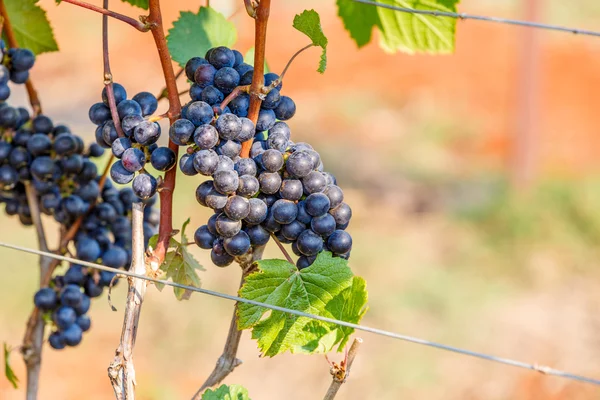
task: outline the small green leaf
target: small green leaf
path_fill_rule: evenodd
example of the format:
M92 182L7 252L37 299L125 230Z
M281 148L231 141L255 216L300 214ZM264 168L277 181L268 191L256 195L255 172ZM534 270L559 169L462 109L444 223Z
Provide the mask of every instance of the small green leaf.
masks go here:
M15 374L10 364L10 356L11 350L8 345L4 342L4 355L5 371L5 375L7 379L12 385L15 389L17 389L19 380L17 376Z
M170 29L167 38L169 50L172 58L183 67L190 58L197 56L204 56L207 50L216 46L225 46L230 47L237 41L237 32L234 24L230 22L220 13L211 8L201 7L197 14L190 12L181 12L178 20L173 23L173 28Z
M36 54L47 52L58 51L58 46L55 40L52 28L43 9L37 5L38 0L4 0L8 15L10 19L16 40L20 47L29 49Z
M244 56L244 62L250 65L254 65L255 48L251 47L246 53ZM265 74L271 71L269 67L266 59L265 58L264 65L264 72Z
M373 28L381 25L377 11L377 7L374 6L356 2L352 0L337 0L338 14L342 20L346 29L359 48L367 44L371 41L372 33Z
M137 7L141 8L145 10L148 10L149 6L149 0L122 0L122 1L130 4Z
M439 17L410 13L400 12L380 7L376 7L381 23L381 30L380 45L385 51L392 52L402 51L409 53L421 52L434 54L445 53L453 53L455 46L456 18ZM380 0L380 2L391 5L422 10L456 12L456 7L460 0Z
M215 390L211 389L207 389L202 396L202 400L251 400L248 393L247 389L239 385L234 384L229 386L225 385L222 385Z
M364 280L353 275L345 260L335 257L327 252L322 252L311 266L300 271L293 265L283 260L265 260L257 262L259 270L248 276L245 283L240 290L241 297L308 313L358 323L366 311L367 294ZM324 353L332 350L335 345L339 344L338 351L342 349L353 330L311 319L273 310L268 317L262 318L269 310L263 307L247 304L239 304L238 313L238 325L240 329L252 329L252 337L258 340L258 345L265 356L273 356L288 351L295 353Z
M319 14L313 10L305 10L300 14L296 15L293 21L293 27L308 36L311 40L314 46L318 46L322 48L322 52L318 70L317 71L321 73L325 72L327 61L326 52L328 41L322 30Z
M172 238L170 242L170 247L175 249L168 252L165 257L160 269L165 272L165 279L171 279L173 282L188 286L201 287L201 281L196 271L203 271L204 269L188 250L188 240L185 234L185 230L190 222L189 217L184 223L181 230L181 243ZM174 287L174 294L178 300L188 300L193 292L181 288ZM160 292L163 288L164 284L155 284Z

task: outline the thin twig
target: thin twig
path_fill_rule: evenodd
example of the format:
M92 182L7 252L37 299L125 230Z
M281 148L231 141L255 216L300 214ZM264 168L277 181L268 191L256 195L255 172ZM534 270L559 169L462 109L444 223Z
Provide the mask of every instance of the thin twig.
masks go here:
M282 244L276 236L272 233L271 232L271 236L280 250L281 250L284 255L289 263L294 264L294 262L290 255Z
M32 323L31 334L28 338L27 334L21 347L21 351L27 370L27 389L26 396L27 400L36 400L39 387L39 379L41 367L41 358L43 346L44 332L44 328L45 324L39 312L27 323L27 327ZM25 187L28 204L30 211L36 230L39 250L48 251L46 238L40 212L38 198L35 189L30 182L26 182ZM45 256L40 256L39 262L40 268L40 285L42 284L41 279L46 273L52 263L53 259Z
M360 346L363 341L361 338L355 338L345 359L338 365L334 363L329 373L332 375L332 382L323 400L333 400L335 397L341 386L349 376L351 368Z
M142 305L146 289L146 280L128 277L128 292L120 343L116 351L115 357L108 367L108 374L117 400L135 400L135 388L136 382L133 355ZM146 270L143 228L143 203L139 202L132 205L132 264L130 270L139 275L146 275Z
M110 66L108 33L108 16L103 13L102 22L102 38L103 60L103 82L105 86L108 101L113 123L119 138L125 137L117 110L117 106L115 96L114 94L113 79ZM103 8L108 11L108 6L109 0L103 0Z
M241 93L243 92L248 93L249 89L250 89L250 85L246 85L244 86L239 86L234 89L222 102L219 107L223 109L234 99Z
M240 341L242 335L242 331L238 329L237 319L238 303L236 303L234 309L228 333L223 352L217 361L214 369L207 379L193 397L192 400L197 400L201 399L202 394L206 389L217 385L221 382L238 366L242 364L242 360L237 358L237 353ZM246 277L254 271L253 266L254 262L261 259L264 250L264 246L260 246L254 249L252 253L247 255L242 259L237 260L242 270L242 275L240 283L240 289L245 281Z
M68 3L79 6L86 9L91 10L116 19L126 23L138 30L142 32L146 32L150 30L150 26L135 19L109 10L101 7L98 7L92 4L77 0L62 0L63 2Z
M596 379L574 374L537 364L533 364L447 345L420 338L385 330L304 312L244 298L237 296L206 289L186 285L142 275L72 258L6 243L0 241L0 247L7 248L27 253L45 256L103 271L118 273L125 276L137 278L171 287L187 290L229 300L252 305L297 316L304 317L349 328L371 333L377 335L408 342L479 359L533 371L546 375L551 375L600 386L600 379Z
M181 113L181 103L179 97L176 79L172 63L165 36L159 0L149 0L149 15L146 21L151 27L151 30L159 56L167 90L169 102L168 116L171 124L178 119ZM172 212L173 194L175 189L177 168L173 168L165 173L164 180L160 194L160 220L158 241L152 256L152 264L161 265L164 259L172 233ZM174 152L177 158L179 146L169 140L169 148Z
M14 33L10 19L4 3L4 0L0 0L0 14L3 18L4 30L8 43L11 48L18 48L19 46ZM30 77L25 83L30 103L32 107L34 116L36 116L42 113L41 103L37 92Z
M275 80L263 91L267 93L272 89L280 85L281 84L288 69L296 57L304 51L310 48L315 46L315 45L311 43L297 51L290 59L283 70L279 78Z
M271 0L261 0L259 5L255 8L256 12L255 17L255 43L254 66L252 81L250 89L250 103L249 107L248 118L256 125L262 101L262 89L264 85L264 71L266 44L267 25L270 11ZM240 156L248 159L253 141L253 138L242 144L242 148ZM248 1L245 6L248 7Z

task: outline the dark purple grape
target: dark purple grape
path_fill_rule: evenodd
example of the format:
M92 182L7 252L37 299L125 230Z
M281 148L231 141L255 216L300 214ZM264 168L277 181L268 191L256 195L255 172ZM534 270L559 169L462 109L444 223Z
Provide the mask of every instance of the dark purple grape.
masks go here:
M114 156L120 159L125 151L130 148L131 148L132 144L130 139L123 137L125 138L119 138L115 140L112 144L111 149Z
M233 67L235 64L235 55L233 51L228 48L224 46L221 46L211 49L210 53L207 53L207 58L208 62L218 69L226 67Z
M346 232L342 230L337 230L331 234L327 240L327 247L335 254L346 254L351 250L352 246L352 239L350 235Z
M116 246L112 246L102 254L102 263L107 266L114 268L122 268L126 266L128 260L128 256L127 252L123 248Z
M207 225L200 226L195 232L194 237L195 244L203 249L211 249L215 240L218 238L210 232Z
M315 193L308 196L305 200L305 206L307 213L314 217L322 216L328 212L330 208L330 203L329 199L325 194L321 193Z
M219 89L212 85L210 85L204 88L203 88L200 96L200 100L211 105L216 105L221 103L224 99L223 93ZM191 90L190 93L191 95Z
M211 149L218 143L219 139L219 134L216 128L209 124L203 124L196 128L193 135L194 142L199 148L204 150Z
M279 193L282 198L288 200L295 201L300 200L303 195L303 186L301 181L296 179L284 179L281 186Z
M141 115L136 114L132 115L129 115L122 119L121 123L121 127L126 137L132 137L135 129L139 124L145 121L145 120Z
M275 173L269 172L263 172L259 175L258 179L260 183L260 188L263 193L268 194L273 194L278 192L281 186L282 181L279 173L273 172Z
M215 149L218 154L226 156L232 159L240 155L242 147L241 143L234 140L222 140L219 144Z
M196 128L194 124L190 120L181 118L175 121L171 126L169 130L169 137L171 141L180 146L186 145L190 143L193 135Z
M185 72L187 77L190 81L194 81L195 73L197 69L200 65L208 64L208 61L201 57L194 57L189 60L188 61L185 66Z
M167 147L160 147L152 152L150 159L151 164L156 170L165 172L173 168L176 164L177 158L173 150Z
M151 122L147 120L140 123L135 127L134 132L134 137L137 143L146 146L156 143L160 137L161 131L160 125L156 122Z
M289 156L286 162L286 169L289 174L294 177L302 178L310 174L310 172L314 169L313 160L310 154L306 151L296 151Z
M229 197L226 204L224 208L224 212L230 219L235 220L241 220L247 217L249 213L250 209L249 203L248 199L237 195L234 195Z
M90 108L88 113L90 121L96 125L100 125L111 118L110 108L103 103L94 103Z
M320 236L309 229L307 229L298 236L297 243L298 249L303 255L308 256L313 256L319 253L323 248L323 240Z
M131 172L124 168L121 160L118 160L111 166L110 173L112 180L119 184L126 184L132 181L135 175L133 172Z
M286 151L289 146L289 140L284 134L280 133L270 133L267 140L267 144L269 148L283 153Z
M240 256L248 252L251 246L251 242L249 237L246 232L240 230L235 236L228 238L224 238L223 245L228 254L235 256Z
M240 122L242 123L242 127L238 136L237 139L240 142L244 142L253 139L255 134L255 126L251 120L247 118L243 117L240 117Z
M272 214L275 221L280 224L288 224L295 220L298 212L296 204L292 201L283 199L280 199L275 202L271 208Z
M230 194L234 193L237 189L239 184L239 178L236 172L232 170L226 170L224 171L218 171L213 174L214 184L216 190L223 194Z
M267 216L268 210L266 203L261 200L257 198L250 198L249 201L249 211L247 215L244 220L247 223L251 225L256 225L261 223L265 220Z
M214 83L214 78L217 71L215 67L210 64L202 64L197 67L194 76L194 81L199 87L204 88Z
M261 107L262 107L266 109L272 109L276 108L280 100L281 95L280 94L279 90L275 88L272 88L266 96L261 105Z
M187 119L191 121L195 126L199 126L204 124L208 124L212 121L214 114L212 107L208 104L202 101L197 101L189 104L186 114Z
M50 345L53 349L60 350L65 348L66 344L63 336L61 332L57 331L55 331L50 334L48 338L48 341Z
M214 210L220 210L224 208L228 200L228 196L220 193L214 188L214 181L213 186L207 194L205 198L206 205Z
M236 236L235 235L240 231L242 226L242 222L238 220L234 220L229 218L223 213L217 217L215 225L217 233L225 238Z
M259 192L260 188L260 184L257 178L253 176L249 175L244 175L239 177L239 184L236 193L241 196L248 198L252 197Z
M276 172L280 170L284 165L284 161L282 153L276 150L270 149L264 152L261 157L262 165L267 171L272 172Z
M314 193L322 192L327 186L327 181L325 176L321 172L315 171L311 171L308 175L303 178L302 181L304 189L304 193L307 195Z
M327 237L333 233L336 229L336 223L335 219L329 213L313 218L311 222L311 229L316 233L323 237Z
M202 94L203 90L198 84L194 83L193 83L190 88L189 94L192 101L201 101L202 99ZM183 116L183 110L182 112L182 118Z
M54 289L50 288L43 288L38 290L34 296L34 303L36 307L43 311L50 311L54 309L58 304L58 297Z
M229 67L225 67L218 70L215 74L214 79L214 83L215 87L224 93L227 94L231 93L235 87L237 87L240 82L240 76L237 71L233 68Z
M90 318L86 315L79 315L76 321L76 325L83 331L81 332L85 332L89 330L91 326L91 322ZM67 336L67 334L65 334L65 339Z
M331 209L329 212L335 219L338 226L345 226L349 223L352 216L352 211L348 204L342 202L336 207Z
M207 195L214 189L212 180L208 180L208 181L203 182L197 187L196 192L196 199L200 205L207 207L206 200Z
M279 75L275 73L271 72L264 74L264 85L266 86L270 86L275 80L279 79ZM282 88L282 84L281 82L276 87L280 92Z
M122 155L121 160L123 167L128 171L133 173L141 170L144 166L146 162L146 158L144 152L141 150L133 147L124 151Z
M265 245L269 241L270 237L270 232L265 229L259 225L254 225L248 227L244 230L248 236L250 240L252 246L258 246Z
M268 130L275 124L276 120L276 116L274 110L261 109L259 113L258 119L256 125L256 132L260 132Z
M239 117L247 117L249 108L250 98L247 93L241 93L232 100L230 102L228 105L231 110L233 114L237 115ZM254 126L253 128L253 134L254 132Z
M148 174L142 173L135 177L132 184L132 188L134 192L137 197L144 200L149 198L153 196L156 192L157 188L157 182L155 178Z
M126 91L124 87L118 83L113 83L112 86L115 99L115 102L117 105L122 102L122 101L127 99L127 95ZM107 91L106 87L104 87L101 95L103 102L106 106L109 106Z
M216 171L219 161L219 157L215 151L211 150L200 150L193 155L193 165L195 170L199 173L203 175L208 176L212 175Z
M306 225L296 220L295 220L290 223L282 226L281 233L286 239L294 241L297 240L298 236L306 229Z
M78 285L69 284L62 289L60 295L60 301L63 306L68 306L74 308L78 306L82 302L83 294L80 289Z
M56 325L59 329L64 330L75 323L77 316L75 311L73 308L66 306L61 306L54 312L53 316L53 320Z
M274 110L274 113L277 119L283 121L291 119L295 115L296 111L296 106L294 102L290 97L286 96L281 96L280 100L277 106Z
M298 211L297 220L307 225L311 223L312 219L311 215L307 213L305 203L305 201L300 201L297 203Z
M296 265L299 271L306 268L313 264L316 259L316 256L307 256L301 255L297 261Z
M122 119L128 115L137 115L142 116L142 111L141 106L136 102L132 100L123 100L118 104L117 109L118 114L120 119Z
M227 253L223 245L222 241L216 240L211 251L211 259L213 263L217 266L221 267L225 267L229 265L234 261L234 257Z
M223 114L217 119L216 124L216 128L220 137L226 140L236 140L241 132L242 128L242 123L240 119L234 114Z
M146 92L140 92L134 96L132 100L137 102L140 106L142 111L142 115L145 116L151 115L157 110L158 106L158 102L156 97L152 93Z
M37 156L49 153L49 152L52 147L52 141L48 135L41 133L33 134L27 144L27 149L33 156Z

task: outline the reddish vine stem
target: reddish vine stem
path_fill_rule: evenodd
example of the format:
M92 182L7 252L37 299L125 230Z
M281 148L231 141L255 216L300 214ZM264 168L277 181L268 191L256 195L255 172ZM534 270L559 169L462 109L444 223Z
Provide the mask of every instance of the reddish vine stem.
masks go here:
M147 32L151 27L147 25L128 16L111 11L107 9L90 4L82 1L76 0L61 0L64 2L79 6L83 8L97 12L102 14L116 19L126 23L138 30L142 32Z
M223 109L234 99L241 93L244 92L248 92L250 88L250 85L246 85L244 86L239 86L234 89L222 102L219 106L222 110Z
M252 82L250 88L250 103L249 108L248 117L256 125L262 101L262 90L264 83L264 66L266 46L266 41L267 25L270 12L270 8L271 0L262 0L256 9L255 26L255 44L254 67ZM242 144L241 157L248 159L253 140L252 139Z
M3 0L0 0L0 14L3 18L4 30L8 43L11 48L18 48L19 46L14 33L10 19ZM30 77L25 83L30 103L32 107L34 116L36 116L42 113L42 109L38 94Z
M289 263L294 264L295 264L291 257L287 251L279 240L275 235L271 233L271 236L272 238L275 242L278 247L282 252L286 258Z
M113 123L119 137L125 137L124 133L122 129L119 116L117 111L117 107L114 93L113 80L110 65L109 51L108 30L108 16L104 13L102 20L102 37L103 59L103 82L105 86ZM109 0L103 0L103 8L108 11L108 6Z
M163 72L169 103L169 108L167 114L171 124L180 117L181 107L175 75L164 32L159 0L149 0L149 15L144 22L151 27L151 30L159 56ZM154 252L152 261L160 265L164 259L172 233L172 207L173 197L176 181L176 174L177 168L173 168L165 173L162 189L160 192L160 221L158 242ZM169 140L169 148L175 152L176 156L178 155L178 146Z

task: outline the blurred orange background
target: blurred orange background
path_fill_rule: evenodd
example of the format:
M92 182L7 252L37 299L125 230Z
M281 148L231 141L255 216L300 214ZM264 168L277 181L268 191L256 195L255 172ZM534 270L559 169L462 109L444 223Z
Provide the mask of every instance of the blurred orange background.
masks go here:
M355 243L350 265L369 285L371 309L362 323L444 343L599 377L600 293L597 244L600 239L600 160L596 110L600 108L600 38L541 31L534 33L533 58L522 55L528 29L473 21L458 21L456 54L449 56L386 54L374 42L359 51L336 15L334 1L273 1L267 41L267 60L272 71L279 72L292 54L308 40L290 26L294 15L310 7L320 12L328 40L328 69L324 75L317 74L318 48L300 55L286 76L283 93L295 99L298 112L290 123L294 140L311 142L322 155L326 168L336 175L355 214L350 230ZM600 389L371 335L359 333L365 341L348 382L342 387L338 399L535 399L598 399ZM190 301L178 303L167 288L161 294L150 288L143 310L135 356L139 399L189 399L213 368L223 346L233 304L194 293ZM32 76L42 99L45 113L92 141L94 128L87 118L88 107L98 100L102 87L101 16L66 3L56 6L53 0L40 0L52 22L61 51L40 56ZM120 336L124 291L122 283L112 297L120 312L112 313L103 296L93 304L92 327L78 348L57 352L45 347L40 399L108 399L114 396L105 372ZM245 385L253 399L321 399L330 383L329 368L322 356L285 355L263 360L246 332L239 353L244 362L225 382ZM145 90L157 93L164 85L152 38L114 20L110 24L111 65L115 81L124 84L130 94ZM36 283L36 258L0 248L3 263L0 284L0 338L11 345L19 345ZM567 5L557 0L538 0L540 21L593 29L600 15L600 6L589 0ZM175 226L191 215L193 228L203 224L210 214L195 202L193 191L199 179L180 176L176 193ZM216 269L205 251L194 250L207 271L201 275L204 287L235 294L240 277L237 268ZM526 2L464 0L459 8L462 12L518 18L527 18ZM34 247L33 231L4 216L0 240ZM232 19L238 28L237 48L243 53L253 45L253 24L242 9ZM164 21L175 21L180 10L195 10L205 2L163 1ZM0 399L23 399L23 383L18 391L0 379ZM243 1L211 1L211 5L228 15L237 11ZM110 8L134 17L144 12L114 0ZM11 361L22 381L26 374L17 351ZM518 156L523 137L527 136L526 154ZM14 100L26 105L24 92ZM268 256L282 257L271 247ZM522 75L531 66L531 76Z

